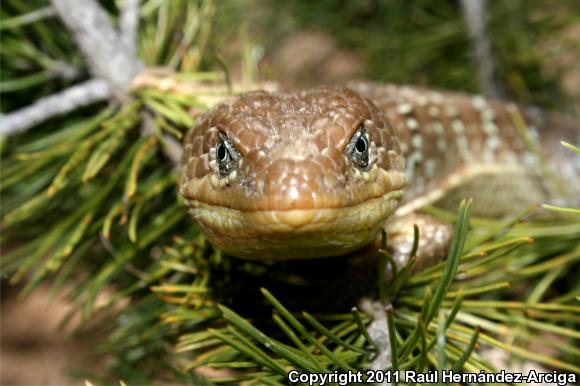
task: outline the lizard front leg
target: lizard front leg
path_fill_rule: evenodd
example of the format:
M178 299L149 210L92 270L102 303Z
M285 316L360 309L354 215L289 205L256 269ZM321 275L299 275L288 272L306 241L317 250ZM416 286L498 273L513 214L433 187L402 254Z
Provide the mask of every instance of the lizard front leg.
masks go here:
M412 271L416 272L442 261L448 254L453 234L453 229L451 225L428 215L416 213L396 217L383 227L387 233L387 249L392 256L399 270L408 264L412 254L418 257ZM383 299L374 301L366 298L360 302L360 307L374 319L367 329L369 334L377 346L378 350L370 365L372 370L385 370L392 365L391 337L387 328L385 309L391 306L390 301ZM391 280L393 272L387 272L387 282ZM418 238L415 233L415 225L418 229ZM416 238L418 242L415 247Z
M426 214L414 213L394 218L384 227L387 233L387 248L393 257L399 269L403 267L408 263L414 244L415 235L414 226L418 226L418 247L416 252L417 260L412 271L416 272L442 261L448 254L453 234L453 229L450 223L444 222Z

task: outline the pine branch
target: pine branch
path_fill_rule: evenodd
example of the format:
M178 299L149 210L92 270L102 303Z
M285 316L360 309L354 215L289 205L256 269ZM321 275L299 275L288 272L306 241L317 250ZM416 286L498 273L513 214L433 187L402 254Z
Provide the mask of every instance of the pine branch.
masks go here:
M53 117L71 112L78 108L108 99L112 96L112 91L107 81L100 79L93 79L74 86L61 92L43 98L31 105L3 116L0 121L0 134L5 135L12 135L24 132L30 128Z
M474 48L474 54L478 70L478 76L481 88L484 95L491 98L502 98L505 94L503 89L499 83L495 80L495 63L491 45L486 33L487 0L461 0L460 2L464 17Z
M0 26L0 30L5 30L13 28L20 27L36 22L45 18L52 17L56 15L54 8L50 6L45 6L47 7L40 8L34 11L18 16L8 19L3 20Z
M134 76L144 67L134 54L128 51L125 44L118 44L123 41L119 33L114 27L106 11L94 0L50 0L60 18L70 31L86 59L92 73L97 77L105 79L110 83L114 94L118 99L123 100L127 98L126 90ZM128 16L123 19L131 20L135 18L130 16L132 12L127 11Z
M83 75L83 69L76 66L70 63L63 61L54 61L49 69L49 71L57 77L68 81L72 81L77 79Z
M21 133L42 122L55 116L71 112L77 108L113 97L121 101L128 100L128 86L137 73L142 69L143 65L136 56L136 35L138 24L139 0L127 0L122 15L122 35L115 29L105 10L95 0L52 0L52 7L42 8L41 16L46 17L48 12L56 13L68 28L86 58L90 71L96 78L70 88L62 92L44 98L30 106L4 116L0 125L0 133L7 135ZM74 77L78 74L63 66L62 71L64 77Z
M120 21L120 30L121 42L126 49L128 55L137 58L137 37L139 21L139 0L123 0L123 6L121 10Z
M361 303L361 307L364 312L372 317L372 321L367 330L371 341L375 343L378 349L376 355L369 367L374 370L389 369L393 361L393 354L391 348L391 339L395 339L390 334L387 328L387 317L385 309L385 305L381 302L371 301L366 299ZM388 306L391 307L390 303Z

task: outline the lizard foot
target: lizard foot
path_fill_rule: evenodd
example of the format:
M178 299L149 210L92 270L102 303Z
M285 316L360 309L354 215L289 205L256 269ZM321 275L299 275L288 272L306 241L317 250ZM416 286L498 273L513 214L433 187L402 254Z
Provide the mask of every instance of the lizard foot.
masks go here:
M418 247L416 251L417 261L413 270L415 272L442 261L448 254L453 234L453 229L451 224L434 218L434 217L424 214L412 213L401 217L396 217L386 225L387 239L388 249L397 264L399 269L403 267L407 264L414 246L414 224L418 227L419 232L418 237Z

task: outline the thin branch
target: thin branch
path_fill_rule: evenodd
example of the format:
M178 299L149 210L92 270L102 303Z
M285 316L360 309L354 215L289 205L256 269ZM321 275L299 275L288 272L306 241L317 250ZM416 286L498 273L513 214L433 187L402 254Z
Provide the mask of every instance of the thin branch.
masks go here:
M54 116L70 112L79 107L109 98L113 96L122 101L127 98L131 81L144 67L137 57L136 49L139 14L139 0L124 0L120 20L120 32L115 29L106 11L94 0L51 0L52 5L51 10L55 11L70 31L82 52L93 75L97 78L76 86L57 94L42 99L30 106L4 116L0 122L0 134L10 135L22 132ZM175 166L179 167L182 149L180 143L170 136L165 135L161 137L163 152ZM155 131L153 119L145 114L142 135L153 135ZM77 76L76 71L59 63L58 68L64 76Z
M376 345L378 350L376 355L370 365L370 369L375 370L384 370L390 367L392 363L393 355L397 355L397 353L391 353L391 339L396 339L396 337L392 337L390 336L387 324L387 318L385 309L385 305L378 301L373 301L369 299L363 299L361 302L360 307L364 312L371 316L373 320L367 329L369 335L371 339Z
M86 71L83 71L83 69L64 61L56 60L51 62L51 66L49 67L49 71L57 77L68 81L72 81L82 76L84 72L84 75L86 75Z
M461 0L460 2L469 34L474 46L474 54L478 69L478 77L483 94L488 97L495 98L501 98L505 95L502 86L495 80L495 62L490 42L486 34L487 0Z
M0 26L0 30L10 29L19 27L36 22L45 18L51 17L56 15L55 9L50 6L46 6L25 14L3 20Z
M140 0L123 0L123 4L121 9L119 29L120 29L121 41L130 56L137 57L137 36L139 21L139 6Z
M119 43L121 38L118 32L114 27L107 12L94 0L50 0L60 18L70 31L72 36L78 44L88 63L90 70L96 77L106 79L110 83L116 97L122 100L127 98L126 94L127 88L133 77L144 67L135 55L131 55L123 45Z
M80 107L108 99L112 96L112 91L107 81L100 79L93 79L77 85L58 93L43 98L29 106L8 114L4 115L0 118L0 135L12 135L23 132L32 127L42 122L55 116L68 113Z
M126 47L120 43L120 34L113 26L107 12L94 0L51 0L52 6L42 10L41 15L45 15L49 12L55 12L68 28L85 57L91 72L96 78L75 86L56 94L41 99L32 105L3 116L0 122L0 134L11 135L23 132L36 125L52 117L70 112L77 108L115 96L119 100L124 100L128 98L128 86L137 73L144 67L135 55L128 52ZM74 78L80 73L74 68L65 63L55 62L54 73L67 78ZM138 1L128 0L129 5L136 6L138 11Z

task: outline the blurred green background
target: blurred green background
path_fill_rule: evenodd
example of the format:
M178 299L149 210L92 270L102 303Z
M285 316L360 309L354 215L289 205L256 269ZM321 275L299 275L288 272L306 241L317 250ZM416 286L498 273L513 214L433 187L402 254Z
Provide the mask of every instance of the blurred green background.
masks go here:
M341 83L356 78L398 83L406 83L439 88L479 92L477 77L477 61L458 2L445 0L433 1L424 0L408 1L335 0L323 1L271 1L230 2L239 7L231 13L239 17L233 25L241 24L242 30L247 29L251 40L260 45L259 54L263 56L260 74L265 77L302 86L324 83ZM515 0L511 1L490 1L487 15L488 35L495 58L497 69L496 80L505 87L508 99L548 107L570 110L580 102L580 72L578 63L580 52L580 3L576 1Z

